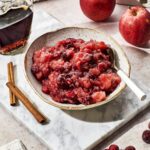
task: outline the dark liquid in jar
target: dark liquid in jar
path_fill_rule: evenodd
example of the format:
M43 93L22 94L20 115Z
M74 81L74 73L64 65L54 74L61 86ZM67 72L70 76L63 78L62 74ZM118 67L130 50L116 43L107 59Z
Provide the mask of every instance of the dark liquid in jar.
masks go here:
M0 17L0 53L5 53L12 50L25 44L30 32L31 25L32 21L33 13L31 10L32 9L25 10L21 8L20 9L12 10L7 13L4 15Z

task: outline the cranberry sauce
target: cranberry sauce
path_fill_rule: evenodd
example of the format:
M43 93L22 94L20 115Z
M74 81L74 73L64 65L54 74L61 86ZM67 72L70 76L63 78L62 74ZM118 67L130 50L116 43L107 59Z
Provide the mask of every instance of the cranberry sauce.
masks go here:
M1 16L0 19L0 53L5 53L15 48L22 46L26 41L29 34L32 20L33 15L33 11L32 13L31 9L25 10L21 8L20 9L12 10L11 10L7 13L6 14Z
M86 105L100 102L105 100L106 96L113 92L121 81L120 77L115 73L114 73L112 68L113 66L110 60L110 58L106 51L109 47L103 42L99 42L92 40L86 42L85 40L79 39L68 38L68 39L62 41L58 41L54 46L50 47L45 47L41 48L34 52L33 57L33 62L31 70L36 79L40 81L42 85L42 91L45 93L50 95L55 102L66 103L77 104L81 104L81 103Z

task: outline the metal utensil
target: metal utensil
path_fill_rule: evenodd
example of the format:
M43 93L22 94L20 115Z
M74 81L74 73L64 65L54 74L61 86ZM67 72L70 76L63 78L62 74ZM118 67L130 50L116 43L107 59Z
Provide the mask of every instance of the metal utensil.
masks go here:
M117 73L121 78L128 86L129 88L130 86L130 88L140 100L144 100L146 98L146 94L138 87L137 86L124 72L117 67L116 62L116 55L114 50L112 49L107 49L107 53L109 54L111 62L112 62L113 66Z

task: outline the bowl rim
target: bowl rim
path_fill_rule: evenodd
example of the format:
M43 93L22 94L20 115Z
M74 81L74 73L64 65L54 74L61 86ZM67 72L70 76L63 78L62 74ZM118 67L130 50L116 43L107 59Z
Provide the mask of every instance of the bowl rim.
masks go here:
M30 86L36 94L38 96L45 102L53 106L66 110L83 110L92 108L100 106L105 104L111 101L121 94L121 93L126 87L126 83L123 84L120 90L117 94L111 97L108 96L104 101L98 103L87 105L75 105L77 106L73 105L74 106L70 105L66 106L65 105L61 105L61 103L57 103L59 104L52 102L54 101L49 101L45 98L35 89L30 80L26 71L26 64L27 58L27 54L31 46L35 41L36 40L42 36L50 33L54 33L58 31L60 31L66 29L74 29L72 28L79 29L83 29L92 30L92 31L100 33L108 37L119 47L120 51L126 60L126 61L128 65L128 71L127 76L130 77L131 66L127 57L123 50L116 40L106 33L105 32L90 28L85 27L71 26L69 27L62 27L58 29L41 34L33 40L32 39L31 43L27 44L27 48L24 54L24 60L23 58L24 63L23 68L25 77Z

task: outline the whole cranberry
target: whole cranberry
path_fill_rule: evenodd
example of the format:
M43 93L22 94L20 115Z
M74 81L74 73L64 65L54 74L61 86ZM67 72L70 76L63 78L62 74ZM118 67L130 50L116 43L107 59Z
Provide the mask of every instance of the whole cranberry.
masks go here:
M136 150L135 147L131 146L129 146L124 149L126 150Z
M116 145L110 145L109 150L119 150L119 147Z
M150 144L150 130L145 130L142 135L142 137L143 141L149 144Z
M149 121L148 127L150 130L150 123Z

